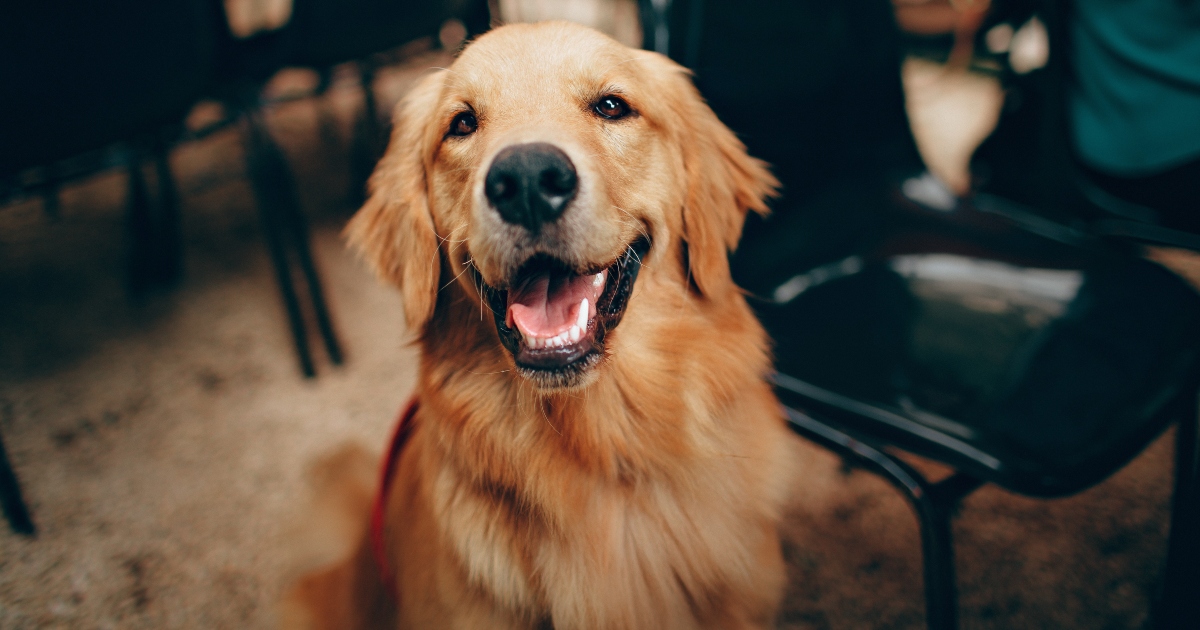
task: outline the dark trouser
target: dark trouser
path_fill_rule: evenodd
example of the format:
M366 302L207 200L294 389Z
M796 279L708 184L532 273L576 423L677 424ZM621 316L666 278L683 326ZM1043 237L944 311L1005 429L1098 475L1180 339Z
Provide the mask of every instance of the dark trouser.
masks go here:
M1083 171L1093 184L1119 199L1139 205L1155 211L1158 221L1162 226L1194 233L1200 233L1200 158L1154 175L1139 177L1123 177L1106 174L1084 166Z

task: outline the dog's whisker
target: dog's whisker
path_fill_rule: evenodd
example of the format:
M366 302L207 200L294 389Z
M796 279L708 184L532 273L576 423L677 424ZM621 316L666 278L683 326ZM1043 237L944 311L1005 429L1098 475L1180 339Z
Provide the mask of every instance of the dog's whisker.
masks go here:
M445 289L459 279L463 274L467 272L468 269L464 269L459 272L456 276L447 282L446 284L439 288L439 292Z
M483 292L483 282L475 267L473 258L469 258L463 262L465 272L469 270L475 270L471 277L478 295L478 300L480 307L480 321L484 321L484 309L486 301ZM486 307L491 310L490 304Z
M479 310L479 322L485 322L484 313L484 302L482 288L478 286L478 283L476 283L476 287L478 296Z
M648 240L650 240L650 236L645 227L644 223L638 220L628 211L614 204L612 207L626 215L630 223L632 223L639 233Z
M450 280L438 290L439 292L445 289L459 279L462 275L468 271L472 267L465 267L460 273ZM449 251L453 252L455 250L453 248ZM444 238L442 243L446 242ZM451 235L453 234L454 230L452 230Z
M645 267L641 258L637 251L631 246L627 246L627 250L637 261L640 266Z
M534 405L538 408L546 423L553 431L561 437L563 436L562 432L558 429L553 424L546 413L543 405L537 404Z

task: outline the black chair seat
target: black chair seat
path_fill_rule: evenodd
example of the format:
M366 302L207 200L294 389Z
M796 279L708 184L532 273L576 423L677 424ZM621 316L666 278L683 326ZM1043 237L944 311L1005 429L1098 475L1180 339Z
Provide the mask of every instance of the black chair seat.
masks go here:
M1047 497L1071 494L1101 481L1129 461L1171 422L1166 407L1191 388L1199 347L1200 295L1173 274L1152 263L1095 248L1077 247L1017 231L1003 239L1004 223L984 217L985 227L952 222L919 221L868 251L796 275L755 307L776 343L778 383L786 403L842 424L844 429L868 442L885 443L947 463L976 477L1026 495Z
M1193 596L1200 581L1195 523L1200 516L1196 460L1196 396L1200 381L1200 295L1166 268L1103 246L1069 228L999 205L981 210L962 203L950 212L936 212L903 202L882 204L870 226L823 262L798 266L792 277L754 264L758 260L807 260L796 244L815 240L792 230L758 230L741 247L755 253L733 265L740 283L757 291L756 310L776 344L776 385L794 431L883 476L908 496L920 521L928 628L946 630L958 627L951 522L958 501L986 482L1024 495L1050 497L1073 494L1103 480L1133 458L1172 423L1178 422L1171 532L1161 599L1152 614L1157 629L1196 628L1200 613ZM951 465L957 472L935 484L889 452L896 448ZM813 223L802 213L792 218L791 227ZM764 278L785 278L771 286Z

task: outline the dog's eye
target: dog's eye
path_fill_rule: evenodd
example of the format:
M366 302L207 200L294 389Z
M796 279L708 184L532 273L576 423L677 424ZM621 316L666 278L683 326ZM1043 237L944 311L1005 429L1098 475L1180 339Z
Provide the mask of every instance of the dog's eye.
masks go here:
M599 115L607 119L613 120L621 118L629 114L631 110L628 104L622 99L616 96L609 95L601 98L597 101L593 107L594 111Z
M475 132L478 126L478 122L474 113L467 111L458 114L451 123L448 135L457 136L466 136Z

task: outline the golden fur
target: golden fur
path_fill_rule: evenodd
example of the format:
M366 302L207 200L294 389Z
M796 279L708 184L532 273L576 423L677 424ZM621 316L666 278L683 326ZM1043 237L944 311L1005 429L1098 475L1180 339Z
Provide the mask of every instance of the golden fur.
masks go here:
M736 245L747 210L762 211L777 182L703 103L685 70L659 54L629 49L594 31L565 22L498 27L468 47L450 68L425 75L398 107L393 141L371 180L371 196L346 230L349 238L379 275L402 289L407 326L418 335L421 357L415 430L402 456L387 503L387 541L398 593L385 593L365 540L348 561L303 578L287 600L287 623L302 627L434 629L462 628L653 629L772 627L785 581L777 526L792 473L794 445L766 378L770 365L765 334L730 277L727 254ZM582 189L559 223L563 257L606 264L642 233L653 241L621 324L609 335L602 360L572 387L548 387L521 376L501 342L469 267L490 284L513 270L506 229L483 199L481 179L493 156L506 145L533 141L553 143L571 155ZM621 93L637 114L616 124L596 116L587 105L605 92ZM467 141L447 141L447 128L465 102L478 114L478 131Z

